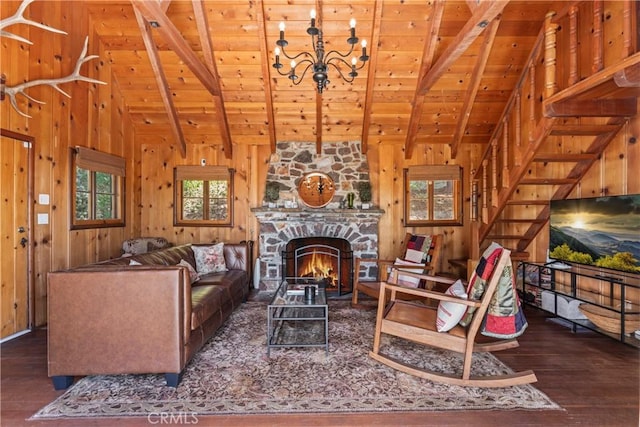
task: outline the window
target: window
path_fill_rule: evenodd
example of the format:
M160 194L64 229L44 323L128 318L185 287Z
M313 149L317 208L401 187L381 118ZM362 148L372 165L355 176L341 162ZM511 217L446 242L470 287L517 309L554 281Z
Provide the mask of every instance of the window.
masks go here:
M429 226L452 225L462 225L462 170L459 166L441 165L415 166L404 170L404 181L405 201L404 208L405 226Z
M200 226L233 226L233 176L234 170L219 166L179 166L174 169L174 186L175 190L174 203L174 225Z
M125 160L121 157L83 147L76 147L72 152L72 192L71 229L111 227L124 226L124 196Z

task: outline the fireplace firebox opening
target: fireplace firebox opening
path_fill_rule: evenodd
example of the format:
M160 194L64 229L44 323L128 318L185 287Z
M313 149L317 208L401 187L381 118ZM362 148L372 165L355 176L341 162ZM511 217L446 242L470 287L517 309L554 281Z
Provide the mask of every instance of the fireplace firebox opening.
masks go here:
M350 242L342 238L328 237L303 237L291 239L286 245L285 249L282 253L282 270L286 277L313 277L322 283L326 287L327 295L343 295L352 291L353 279L353 253Z

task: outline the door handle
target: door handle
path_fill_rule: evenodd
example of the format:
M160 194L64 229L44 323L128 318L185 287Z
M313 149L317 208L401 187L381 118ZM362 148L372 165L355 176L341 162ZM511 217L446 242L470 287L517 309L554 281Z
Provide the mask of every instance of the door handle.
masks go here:
M27 243L28 243L28 241L24 236L20 241L21 246L24 248L25 248Z

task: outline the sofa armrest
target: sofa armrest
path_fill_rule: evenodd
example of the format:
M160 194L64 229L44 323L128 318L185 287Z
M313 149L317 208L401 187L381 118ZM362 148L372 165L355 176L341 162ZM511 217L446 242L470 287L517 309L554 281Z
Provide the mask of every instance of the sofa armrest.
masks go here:
M55 272L48 273L48 376L133 373L179 373L185 365L185 348L190 332L191 304L191 290L188 275L183 267L152 266L122 267L114 266Z

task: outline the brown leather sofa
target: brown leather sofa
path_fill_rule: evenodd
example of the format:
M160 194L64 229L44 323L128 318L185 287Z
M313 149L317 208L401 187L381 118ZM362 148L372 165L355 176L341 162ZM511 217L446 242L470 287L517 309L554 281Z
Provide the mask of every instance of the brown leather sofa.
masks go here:
M55 389L63 389L72 385L75 375L163 373L169 386L177 387L185 367L194 355L225 321L247 298L250 288L252 242L224 245L224 256L228 271L204 275L192 285L187 267L177 266L182 258L195 267L196 263L191 245L184 245L103 262L48 274L48 374L52 379ZM129 266L131 260L139 262L141 266Z

